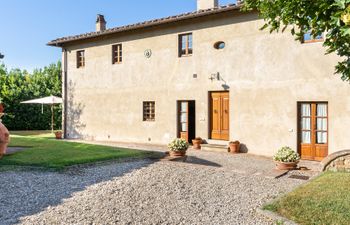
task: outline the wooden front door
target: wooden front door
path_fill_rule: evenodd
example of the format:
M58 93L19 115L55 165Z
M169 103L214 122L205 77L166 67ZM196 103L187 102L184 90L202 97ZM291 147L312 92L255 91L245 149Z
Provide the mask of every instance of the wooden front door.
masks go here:
M210 95L210 99L211 107L210 111L211 115L211 122L210 120L211 128L211 137L212 139L223 140L229 140L229 92L211 92Z
M298 109L299 107L299 152L302 159L320 161L324 159L328 154L328 103L312 103L306 102L304 103L300 103Z

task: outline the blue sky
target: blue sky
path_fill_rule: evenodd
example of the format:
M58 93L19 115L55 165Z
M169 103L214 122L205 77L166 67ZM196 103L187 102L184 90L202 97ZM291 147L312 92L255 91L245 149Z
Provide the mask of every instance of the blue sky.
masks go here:
M97 13L105 15L108 28L129 24L146 20L179 14L185 12L194 11L196 8L196 0L33 0L29 1L25 0L0 0L1 4L0 13L1 17L0 44L0 52L6 56L2 61L9 69L14 68L26 69L31 71L35 68L40 68L49 64L55 62L61 58L61 49L47 46L46 43L59 37L89 32L95 30L95 22ZM235 0L219 0L221 5L235 2Z

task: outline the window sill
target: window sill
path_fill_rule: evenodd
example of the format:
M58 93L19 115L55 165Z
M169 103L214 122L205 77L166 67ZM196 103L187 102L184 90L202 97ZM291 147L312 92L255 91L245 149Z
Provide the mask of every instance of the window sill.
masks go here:
M315 40L311 40L303 41L302 44L317 43L324 42L324 39L317 39Z
M191 54L187 55L182 55L178 57L181 58L186 57L184 58L188 57L191 57L193 55Z

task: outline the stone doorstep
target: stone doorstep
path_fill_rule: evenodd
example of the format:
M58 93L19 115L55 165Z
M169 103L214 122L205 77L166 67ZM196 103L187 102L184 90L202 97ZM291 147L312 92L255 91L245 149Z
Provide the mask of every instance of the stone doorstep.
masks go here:
M229 142L230 141L216 140L212 139L209 139L205 140L204 144L218 145L227 146L228 146Z
M227 153L228 151L228 147L227 145L211 144L201 144L202 149L200 150L204 151L219 152L223 152Z

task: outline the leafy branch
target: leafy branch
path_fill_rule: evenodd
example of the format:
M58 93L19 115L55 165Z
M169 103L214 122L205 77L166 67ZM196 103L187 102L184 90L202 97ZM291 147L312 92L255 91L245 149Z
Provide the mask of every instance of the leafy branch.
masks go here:
M295 36L297 40L302 41L304 34L310 32L313 37L326 33L325 37L324 46L327 50L327 53L335 53L340 56L341 59L335 67L335 73L340 74L342 79L345 81L350 82L350 0L324 0L320 1L302 0L244 0L244 11L250 11L256 9L260 12L261 17L265 20L265 24L261 29L268 29L272 32L285 31L290 27L291 34Z

